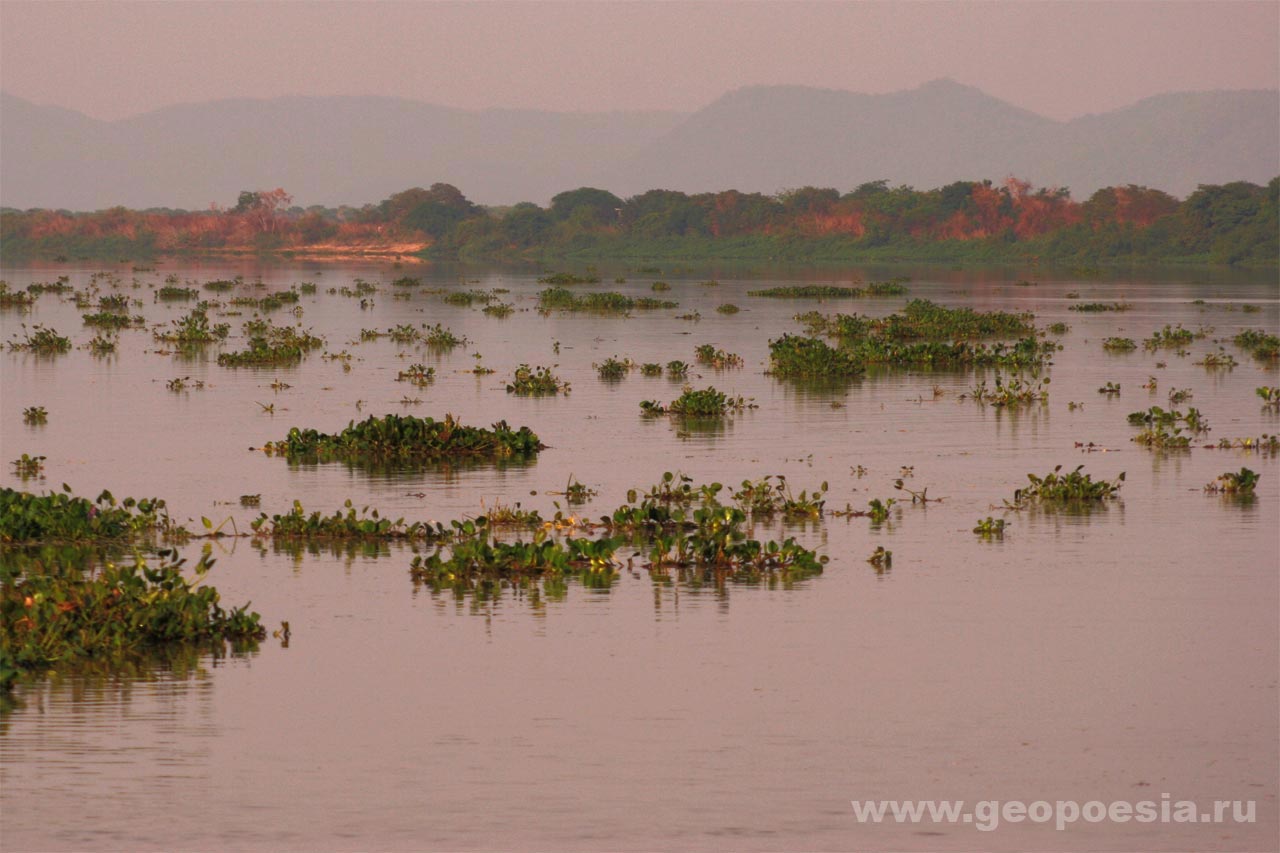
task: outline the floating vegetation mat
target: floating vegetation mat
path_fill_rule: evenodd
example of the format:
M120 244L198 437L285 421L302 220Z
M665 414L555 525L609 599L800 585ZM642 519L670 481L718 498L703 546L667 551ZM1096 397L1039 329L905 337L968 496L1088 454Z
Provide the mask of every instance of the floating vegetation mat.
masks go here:
M443 420L402 415L389 414L379 418L371 416L361 423L350 422L346 428L335 434L322 433L314 429L293 428L283 440L267 443L263 448L266 453L284 456L292 460L327 462L340 460L350 462L491 460L531 458L545 447L528 427L513 429L504 421L495 422L490 429L466 426L447 414Z

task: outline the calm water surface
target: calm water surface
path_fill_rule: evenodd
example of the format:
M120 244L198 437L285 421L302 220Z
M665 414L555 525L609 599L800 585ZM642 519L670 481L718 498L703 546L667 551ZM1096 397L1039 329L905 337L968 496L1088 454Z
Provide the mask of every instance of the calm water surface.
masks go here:
M212 578L229 604L249 600L271 628L288 619L293 637L239 657L181 656L170 665L110 676L53 676L21 690L22 705L0 721L4 849L813 849L1256 850L1277 848L1280 467L1274 457L1230 449L1159 455L1133 444L1125 416L1189 387L1216 440L1280 432L1280 416L1262 411L1253 389L1280 379L1229 342L1240 329L1280 327L1276 275L1184 272L1101 279L1020 271L911 270L910 297L823 302L747 297L758 286L884 278L901 270L665 271L592 287L643 295L662 277L680 308L613 317L537 313L535 276L496 269L167 263L152 272L112 267L149 327L122 333L116 356L0 354L2 485L21 486L7 462L25 452L47 456L45 487L166 498L176 518L251 521L238 496L260 493L263 511L336 510L347 498L411 520L460 518L498 500L548 511L572 475L601 493L583 512L600 516L669 469L727 483L784 473L797 490L829 481L828 507L894 496L897 477L946 501L902 510L878 529L859 517L786 528L832 559L822 576L792 585L693 586L625 568L609 590L571 585L560 601L508 592L484 602L413 588L407 547L295 554L241 539L215 543ZM1050 403L1013 413L959 399L984 374L891 372L836 387L806 388L764 376L768 339L799 328L792 315L809 310L890 314L914 296L979 309L1034 311L1038 324L1070 323L1051 370ZM374 473L342 465L296 466L251 450L299 425L334 431L352 420L393 412L530 426L549 447L533 465ZM161 352L148 330L190 309L152 297L166 274L195 282L243 274L242 296L312 281L318 292L271 316L312 329L351 364L311 354L298 368L237 370ZM1006 824L991 833L966 825L858 824L850 799L1158 800L1164 792L1176 800L1256 800L1256 824ZM592 365L614 355L645 361L689 360L701 342L742 354L745 367L721 372L695 367L694 385L754 397L759 406L712 432L639 417L639 400L675 398L680 384L635 373L615 385L599 381ZM1093 513L1013 512L1004 541L982 542L970 529L1027 480L1060 464L1107 478L1127 472L1121 499ZM30 313L0 312L0 340L42 322L84 344L93 335L70 300L46 293ZM471 342L445 356L359 336L360 329L440 322ZM1172 351L1106 354L1100 342L1113 334L1140 339L1175 323L1215 329L1181 358ZM573 387L569 397L518 399L503 389L517 364L552 365ZM439 291L502 288L518 312L503 320L443 302ZM1204 483L1244 465L1263 474L1256 500L1244 503L1203 494ZM66 275L82 290L98 267L6 268L11 288ZM394 380L413 361L436 366L435 384L420 390ZM1241 363L1227 372L1194 365L1219 340ZM1070 312L1073 290L1082 300L1129 301L1127 313ZM329 288L351 287L357 277L379 284L368 307ZM865 561L878 544L894 551L892 570L879 574ZM48 425L25 426L21 409L47 407ZM167 391L175 376L204 381L203 390ZM225 348L241 348L242 309ZM423 279L420 289L390 285L406 273ZM1108 379L1123 386L1118 399L1096 392ZM468 374L478 352L494 375Z

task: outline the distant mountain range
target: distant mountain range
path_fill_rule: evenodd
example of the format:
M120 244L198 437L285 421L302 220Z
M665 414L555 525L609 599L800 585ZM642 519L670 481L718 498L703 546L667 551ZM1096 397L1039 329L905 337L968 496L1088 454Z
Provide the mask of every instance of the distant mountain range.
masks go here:
M939 80L911 90L877 96L795 86L766 86L737 89L691 115L672 112L563 113L515 110L470 111L383 97L288 97L265 100L242 99L173 106L111 123L0 93L0 205L22 208L45 207L90 210L112 206L198 208L234 204L240 190L284 186L300 205L365 204L412 186L451 182L479 204L545 203L557 192L590 184L624 196L655 188L695 192L734 189L769 193L810 184L847 190L878 178L923 189L956 181L1017 176L1040 186L1066 186L1080 200L1102 186L1136 183L1184 196L1201 183L1265 182L1280 173L1280 92L1273 90L1165 94L1112 112L1060 122L1020 109L955 81Z

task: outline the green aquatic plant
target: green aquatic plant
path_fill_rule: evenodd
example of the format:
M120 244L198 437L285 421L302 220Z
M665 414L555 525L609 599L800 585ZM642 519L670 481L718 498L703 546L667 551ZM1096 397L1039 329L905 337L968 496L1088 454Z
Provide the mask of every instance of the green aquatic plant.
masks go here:
M511 315L515 310L514 306L508 303L487 304L481 311L486 315L502 319Z
M739 396L731 396L710 387L698 391L686 385L680 397L663 406L655 401L642 401L640 405L643 414L652 416L659 415L671 415L684 418L723 418L733 413L756 407L751 398Z
M154 534L181 537L186 532L170 520L164 500L126 498L119 502L106 489L93 501L74 496L65 484L61 492L52 491L43 496L8 488L0 489L0 543L133 541Z
M0 309L17 308L25 309L30 307L35 303L36 291L11 291L8 282L0 280Z
M679 307L677 302L646 297L632 298L616 292L596 292L576 294L563 287L545 289L539 293L539 308L544 311L556 310L607 313L625 313L634 309L666 309Z
M422 336L421 332L411 324L400 324L388 330L386 334L393 342L401 344L412 344L421 340Z
M1271 386L1262 386L1255 389L1256 395L1262 399L1264 409L1280 410L1280 388Z
M1280 359L1280 337L1261 330L1248 329L1238 333L1233 339L1235 345L1247 351L1256 358L1262 360L1273 360Z
M615 381L625 377L636 365L629 359L619 359L615 356L607 359L601 363L593 365L602 380Z
M1234 449L1250 451L1257 451L1264 454L1272 454L1280 451L1280 435L1269 434L1254 437L1230 438L1221 438L1216 446L1219 449Z
M248 610L249 605L225 610L217 589L204 581L215 560L203 554L194 567L195 579L186 578L183 560L167 549L157 553L158 564L152 564L137 554L129 564L106 563L101 569L84 573L62 566L24 572L6 564L0 570L0 659L26 674L96 659L119 660L129 655L178 643L224 643L228 641L257 641L266 637L258 614Z
M363 507L358 512L348 498L341 509L328 516L316 511L309 514L296 499L288 513L271 515L263 513L250 524L255 534L280 539L316 539L439 540L448 537L448 532L441 525L424 522L406 523L403 518L392 519L382 517L377 509Z
M973 532L983 538L988 540L993 538L1002 539L1007 525L1005 519L995 519L989 516L983 520L979 520L973 530Z
M1193 392L1189 389L1174 389L1169 390L1168 397L1169 402L1173 405L1178 405L1193 397Z
M47 423L48 417L48 413L45 407L37 405L24 408L23 413L23 422L30 425L41 425Z
M1005 382L998 373L994 381L994 386L989 389L984 379L968 393L968 397L982 403L1000 407L1014 408L1036 402L1045 403L1048 399L1048 387L1050 379L1045 377L1036 382L1015 377Z
M179 377L166 381L166 389L175 392L183 392L189 389L203 390L206 384L201 380L195 380L189 377Z
M853 355L842 349L836 349L817 338L785 334L779 339L770 341L770 373L781 378L811 378L832 377L845 378L857 376L864 372L864 368Z
M591 284L598 283L600 280L599 276L592 273L582 276L565 272L561 272L542 276L537 279L538 283L554 285Z
M130 301L129 296L122 294L100 295L98 302L98 306L101 311L125 311L129 307Z
M1233 495L1250 495L1254 493L1261 475L1243 466L1239 472L1225 472L1204 487L1206 492Z
M1121 312L1130 310L1133 306L1128 303L1117 302L1109 303L1092 302L1090 303L1079 303L1068 306L1069 310L1081 312Z
M390 414L380 418L372 416L360 423L351 422L344 430L334 434L325 434L313 429L291 429L285 439L265 444L263 451L291 458L313 458L319 461L343 460L356 461L392 459L442 461L469 459L491 460L532 457L545 447L527 426L512 430L504 420L493 424L492 429L465 426L448 414L443 420Z
M611 573L617 568L612 557L621 543L612 539L565 538L562 542L548 537L545 530L537 530L530 542L505 543L491 540L484 516L474 520L478 530L473 536L456 539L446 546L438 546L434 554L415 556L410 565L410 576L417 582L442 584L491 578L511 578L526 575L575 575L583 573L604 572Z
M217 358L218 365L233 367L250 366L272 366L300 363L306 353L324 345L324 340L307 331L303 331L291 326L277 327L268 324L264 330L251 336L245 350L220 353Z
M453 292L444 296L443 301L447 304L464 307L468 307L478 302L483 305L493 302L497 297L491 292L473 289L473 290Z
M903 283L910 280L904 278L872 283L865 288L830 285L807 285L778 287L761 290L748 291L748 296L784 299L813 298L819 299L840 298L862 298L870 296L894 296L906 294L907 290Z
M1069 331L1070 327L1066 322L1055 322L1050 324L1046 328L1047 332L1057 335L1061 335L1065 334Z
M686 377L689 371L690 366L685 362L678 360L671 360L666 365L666 374L669 379L682 379Z
M639 368L642 375L647 376L661 376L663 372L663 365L659 363L642 363Z
M24 452L20 457L12 461L11 465L16 475L24 481L34 477L43 477L44 463L47 457L43 455L32 456Z
M1132 338L1116 337L1109 337L1104 340L1102 345L1104 350L1111 352L1127 352L1136 350L1137 346L1136 342Z
M568 505L578 505L586 502L599 494L597 490L589 487L579 481L571 474L564 490L560 492L549 491L547 494L564 496Z
M158 289L156 295L159 300L166 301L176 301L194 299L198 299L200 295L198 289L181 287L174 285L167 285Z
M768 517L777 514L793 519L822 517L825 504L825 494L828 490L828 483L824 482L811 492L803 489L798 496L794 494L784 475L770 475L755 481L743 480L740 489L732 493L731 497L743 511L751 515Z
M1004 502L1007 508L1021 509L1033 504L1061 504L1099 502L1116 497L1125 479L1125 473L1121 472L1114 480L1094 480L1090 474L1082 473L1083 464L1067 474L1060 473L1063 466L1059 465L1042 477L1028 473L1029 485L1015 491L1013 500Z
M1194 363L1197 365L1212 369L1232 369L1238 365L1237 360L1230 354L1220 347L1218 351L1206 353L1202 360Z
M875 550L867 560L880 574L892 568L892 551L886 549L882 546L877 546Z
M531 368L528 364L521 364L515 369L512 380L506 386L507 392L523 396L544 396L570 393L570 385L555 375L549 367L540 366Z
M716 307L716 312L726 315L732 315L740 312L741 309L736 305L731 303L724 303Z
M178 320L172 321L170 330L153 332L153 337L158 341L187 345L205 344L225 339L231 330L229 324L210 325L207 314L207 308L202 303Z
M434 381L435 377L435 368L418 363L415 363L405 370L397 372L397 381L409 382L419 387L424 387Z
M1180 323L1175 327L1166 324L1161 330L1157 330L1151 337L1143 340L1144 349L1153 350L1164 348L1183 347L1198 339L1206 337L1213 330L1202 328L1195 332L1184 328Z
M722 369L743 366L743 360L741 356L715 347L713 344L703 344L695 347L695 358L698 363L717 369Z
M103 311L92 314L81 315L84 325L93 327L111 329L118 329L141 326L145 323L145 318L141 315L130 316L108 311Z
M422 337L424 344L429 348L435 350L449 350L461 346L465 346L468 342L465 336L457 336L450 330L438 323L433 326L425 327L425 332Z
M22 340L16 334L13 340L9 342L8 347L10 351L26 351L41 355L50 355L64 353L71 349L71 342L69 338L59 335L54 329L38 324L34 325L29 331L23 323Z
M670 284L664 281L654 281L651 286L651 290L655 292L666 292L671 289Z
M1098 388L1098 393L1109 395L1113 394L1118 395L1121 393L1121 388L1120 384L1108 380L1103 387Z

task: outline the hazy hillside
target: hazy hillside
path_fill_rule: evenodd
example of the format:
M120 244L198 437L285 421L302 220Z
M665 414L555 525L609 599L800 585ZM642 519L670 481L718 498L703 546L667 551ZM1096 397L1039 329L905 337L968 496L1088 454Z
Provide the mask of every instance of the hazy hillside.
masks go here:
M284 186L300 204L359 204L378 201L404 188L444 181L460 186L475 200L491 203L547 198L641 149L684 118L678 113L559 113L503 110L463 111L410 101L375 97L285 98L269 100L232 100L174 106L115 123L98 122L64 110L40 107L6 94L0 102L0 204L23 208L35 206L95 209L107 206L205 208L212 202L232 205L241 189Z
M1241 179L1264 183L1280 172L1280 93L1273 91L1170 94L1148 99L1122 110L1061 123L1035 115L953 81L940 80L911 91L874 95L793 87L752 87L725 95L610 173L605 181L614 191L631 192L657 187L694 191L733 188L766 192L810 184L847 190L877 178L927 189L962 179L1001 179L1012 174L1042 186L1068 186L1079 199L1104 186L1138 182L1184 197L1200 183L1222 183Z
M202 208L213 202L232 204L241 189L284 186L300 204L372 203L404 188L441 181L454 184L479 203L545 202L558 191L589 184L625 195L649 189L775 191L810 184L846 190L878 178L926 189L962 179L1022 177L1037 185L1068 186L1079 199L1106 185L1140 183L1185 196L1199 184L1246 180L1263 183L1280 172L1280 94L1274 91L1183 93L1149 98L1123 110L1057 123L955 82L942 79L912 90L877 96L791 86L748 88L729 93L696 113L562 113L499 110L467 111L390 98L346 97L233 100L175 106L117 122L100 122L67 110L37 106L7 94L0 101L0 204L94 210L110 205Z

